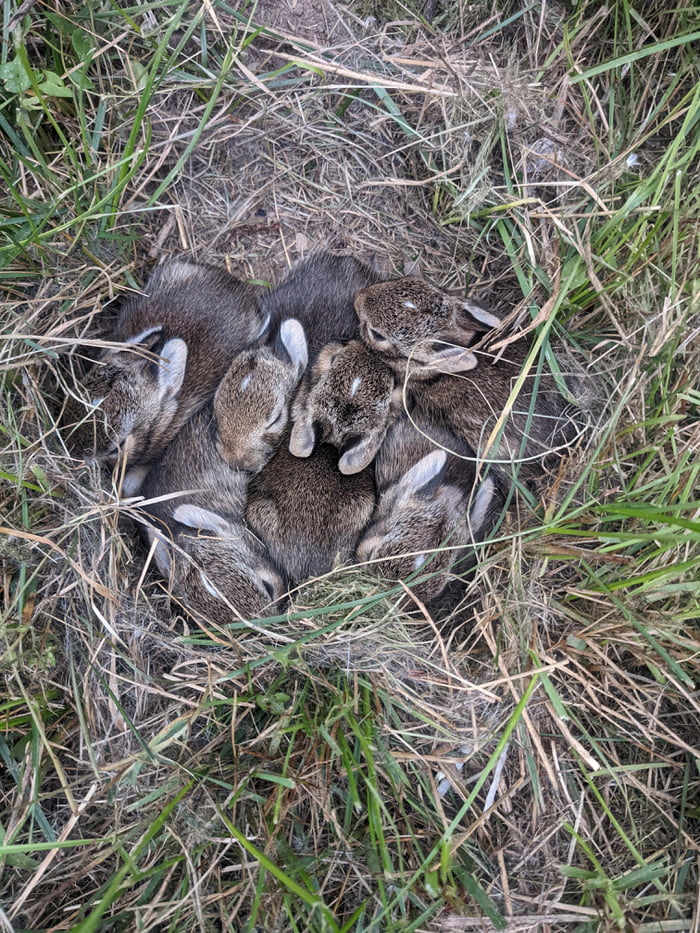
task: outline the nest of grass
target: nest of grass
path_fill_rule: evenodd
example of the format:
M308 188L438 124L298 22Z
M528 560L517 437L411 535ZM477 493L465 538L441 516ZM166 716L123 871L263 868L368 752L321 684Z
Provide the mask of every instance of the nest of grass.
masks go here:
M594 4L521 9L504 4L402 6L395 22L368 5L303 0L289 5L261 1L254 11L173 2L135 15L88 6L72 15L24 8L11 25L16 61L26 61L34 81L5 82L4 161L14 173L2 202L9 234L2 256L0 554L3 708L1 797L2 921L7 929L370 930L690 929L697 917L699 543L698 416L697 216L697 148L688 131L699 106L691 55L677 39L692 31L683 14L645 8L629 44ZM350 251L394 274L418 272L451 290L471 292L536 334L590 363L586 402L592 427L552 476L517 497L448 622L401 610L404 588L382 588L355 568L301 587L285 617L217 628L181 613L149 566L132 510L97 467L73 459L66 425L71 396L114 319L114 300L143 281L153 261L181 253L224 265L245 278L274 283L293 260L318 247ZM636 52L653 39L658 49L597 72L599 64Z

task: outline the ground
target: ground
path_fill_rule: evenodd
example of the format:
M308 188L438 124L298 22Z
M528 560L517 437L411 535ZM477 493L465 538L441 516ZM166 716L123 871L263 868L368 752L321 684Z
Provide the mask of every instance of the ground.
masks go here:
M0 919L7 930L692 930L698 923L698 620L700 613L698 310L697 13L645 4L391 4L311 2L189 3L164 0L144 10L91 2L74 9L22 6L1 54L2 273L0 526L2 709L0 796ZM353 252L390 274L416 272L459 294L471 293L507 316L513 334L531 326L548 362L586 374L586 435L536 488L520 490L448 622L400 610L404 590L383 587L359 568L334 573L295 594L291 612L277 619L218 627L193 621L171 601L138 536L135 504L118 500L108 474L73 455L67 413L85 372L110 330L120 295L141 285L156 261L180 254L224 265L243 278L273 284L295 260L320 247Z

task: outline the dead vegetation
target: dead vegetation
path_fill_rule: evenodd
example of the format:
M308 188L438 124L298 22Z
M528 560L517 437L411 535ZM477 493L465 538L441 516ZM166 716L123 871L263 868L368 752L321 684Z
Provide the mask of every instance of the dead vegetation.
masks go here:
M199 5L167 1L141 13L89 4L77 12L26 9L15 24L7 62L26 61L35 83L7 82L0 116L8 187L3 196L0 481L0 637L3 678L0 795L1 920L6 930L693 930L698 925L698 621L700 610L697 252L697 57L678 39L698 28L690 12L598 5L412 4L393 23L365 5L319 2ZM275 281L290 263L317 246L349 250L393 273L417 272L508 313L514 329L536 320L546 354L552 338L590 361L596 400L590 433L555 474L512 504L448 624L398 611L404 588L387 591L355 568L302 587L285 617L223 627L192 620L171 603L137 534L138 513L96 466L73 459L63 409L112 320L113 302L163 256L184 254L225 265L250 280ZM36 88L55 72L72 96Z

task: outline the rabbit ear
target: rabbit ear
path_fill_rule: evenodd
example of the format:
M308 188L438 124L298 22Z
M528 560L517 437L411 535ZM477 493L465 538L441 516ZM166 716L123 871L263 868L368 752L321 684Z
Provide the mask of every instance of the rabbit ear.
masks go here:
M493 312L478 302L472 299L465 299L458 302L460 323L467 327L471 327L472 330L485 331L499 326L502 320Z
M372 462L380 447L382 438L378 438L374 436L364 438L360 438L354 445L345 448L340 457L338 463L338 468L341 473L345 475L350 475L361 472L364 469Z
M306 337L303 327L299 321L292 318L283 321L280 327L277 345L277 350L281 349L286 355L295 367L299 376L304 372L308 363L308 349Z
M127 339L125 343L131 346L141 346L146 350L154 351L162 335L163 326L154 326L143 331Z
M269 330L271 319L271 314L268 312L261 321L260 327L258 331L252 341L253 342L260 340L267 336Z
M179 338L173 338L165 342L160 352L162 360L157 366L158 387L161 398L176 395L184 380L188 351L186 342Z
M483 529L489 517L494 502L497 498L497 488L493 479L488 477L481 482L472 501L468 516L469 526L472 537L476 537Z
M223 517L209 510L185 502L173 511L173 519L182 524L198 530L211 532L221 535L231 536L231 526Z
M477 359L474 353L467 348L443 343L435 343L430 346L426 355L427 359L424 365L441 373L457 373L471 370L477 366Z
M325 345L319 352L313 367L313 374L318 379L330 371L333 361L343 348L343 344L336 342L332 342Z
M447 461L446 451L437 449L426 455L407 471L399 481L403 496L416 494L421 495L428 495L432 493L442 480L446 469Z
M310 456L313 452L316 440L313 425L309 418L308 413L303 411L293 425L290 438L289 449L290 453L295 457L306 458Z
M161 574L165 577L169 577L171 572L171 561L169 551L162 537L152 526L148 525L146 530L150 545L153 549L153 554L156 565Z

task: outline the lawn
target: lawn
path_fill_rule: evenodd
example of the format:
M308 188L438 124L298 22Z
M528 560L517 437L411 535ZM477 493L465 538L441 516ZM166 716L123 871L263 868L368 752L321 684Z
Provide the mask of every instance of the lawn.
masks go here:
M689 4L432 0L306 0L243 2L163 0L138 5L92 0L79 4L5 3L0 72L0 931L92 931L300 931L692 931L700 924L700 158L700 12ZM138 501L118 498L118 478L75 456L70 424L80 380L110 334L120 297L141 287L156 261L183 255L224 266L248 281L274 284L294 261L318 247L350 251L394 276L416 272L458 294L471 293L535 336L532 374L542 365L580 373L587 431L540 484L519 489L448 620L403 611L405 586L385 587L357 566L301 587L283 616L223 626L196 622L171 601L138 535Z

